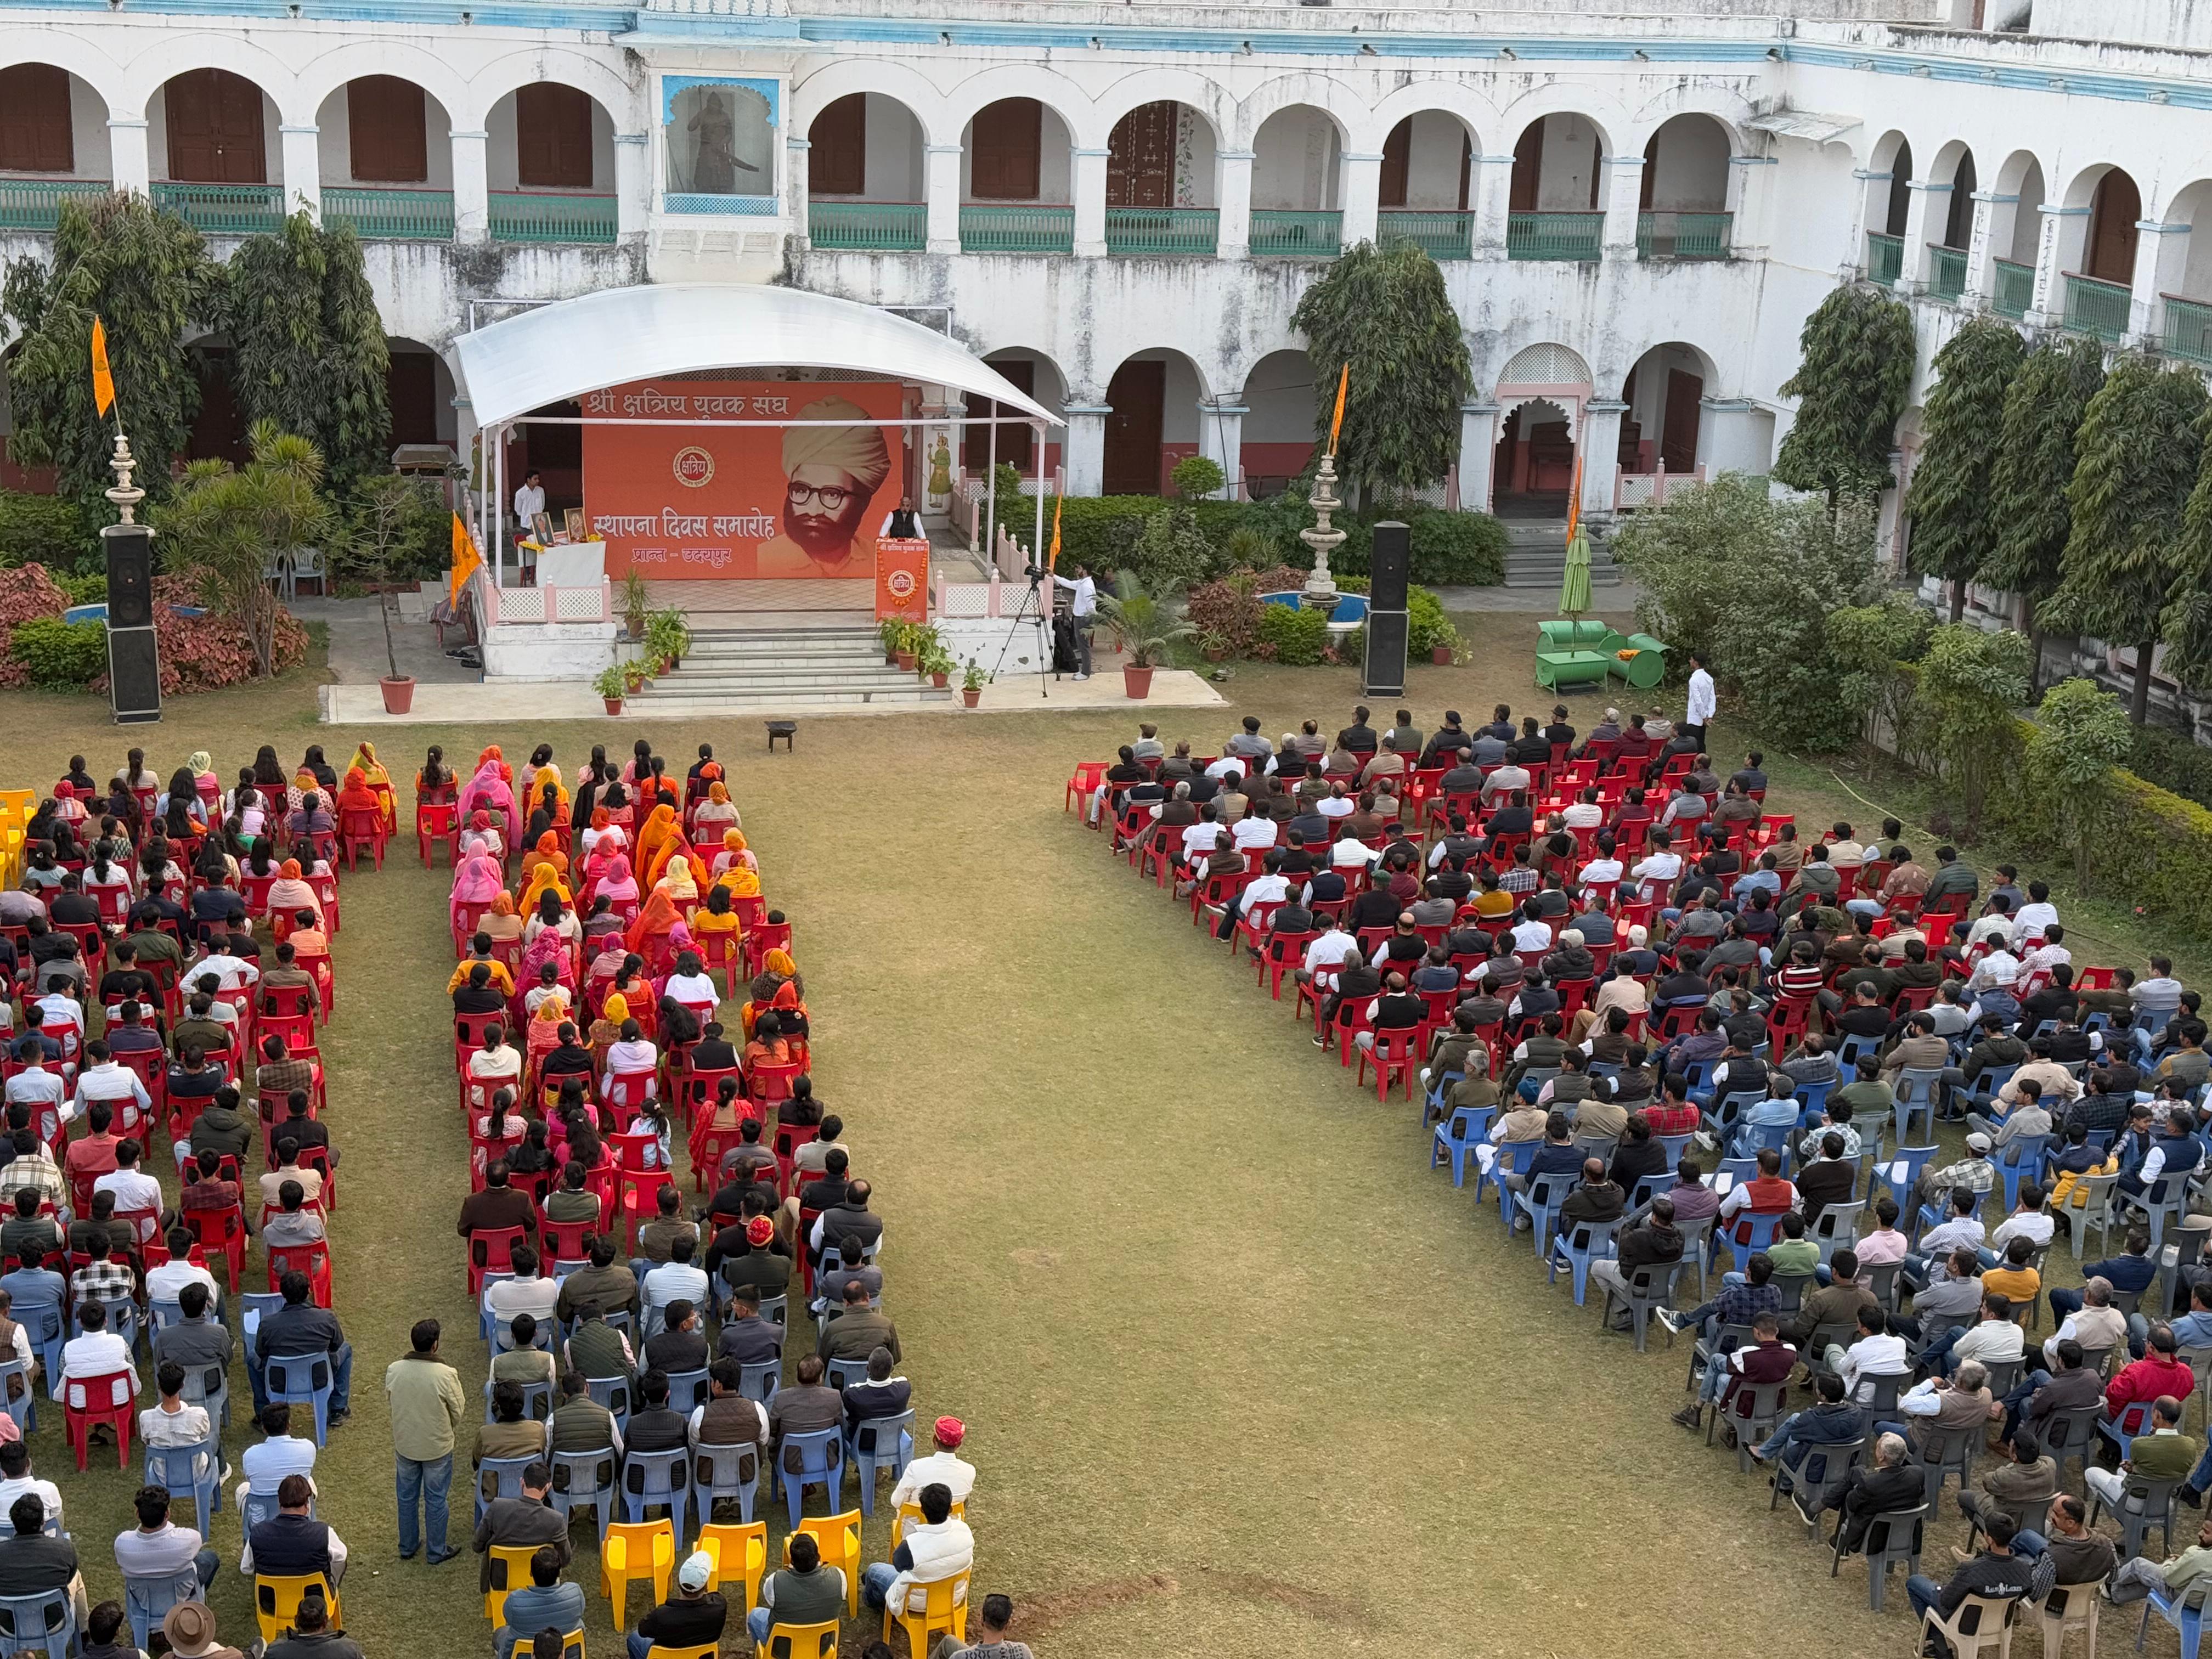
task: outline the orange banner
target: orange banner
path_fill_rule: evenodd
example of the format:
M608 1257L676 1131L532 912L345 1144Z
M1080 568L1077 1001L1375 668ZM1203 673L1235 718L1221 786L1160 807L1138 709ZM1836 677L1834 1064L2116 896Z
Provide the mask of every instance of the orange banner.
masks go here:
M634 568L649 579L873 579L877 532L903 495L902 429L896 427L819 424L769 427L586 425L582 428L583 486L588 524L606 540L606 572L618 580ZM896 383L684 380L631 383L587 394L580 401L585 416L702 421L782 417L805 423L901 418L904 390Z
M877 541L875 558L875 617L878 622L893 618L920 623L927 622L929 544L926 539L883 538Z

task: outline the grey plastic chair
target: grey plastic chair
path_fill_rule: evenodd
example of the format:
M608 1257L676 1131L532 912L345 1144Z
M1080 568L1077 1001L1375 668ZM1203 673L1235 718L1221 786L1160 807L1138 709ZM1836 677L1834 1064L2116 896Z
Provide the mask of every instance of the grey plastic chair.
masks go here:
M7 1638L10 1652L44 1645L49 1659L66 1659L77 1637L71 1602L66 1589L58 1589L31 1596L0 1597L0 1635Z
M2054 1459L2054 1478L2059 1486L2065 1486L2067 1463L2071 1461L2080 1463L2084 1474L2094 1454L2098 1441L2097 1425L2102 1415L2102 1403L2094 1401L2083 1406L2051 1413L2044 1421L2041 1435L2042 1448Z
M741 1367L740 1395L764 1406L771 1402L780 1386L782 1361L780 1358L744 1364Z
M1947 1478L1955 1474L1960 1490L1969 1485L1973 1459L1984 1439L1984 1425L1970 1424L1950 1429L1929 1427L1925 1443L1914 1457L1923 1468L1925 1479L1925 1503L1930 1509L1936 1504Z
M1888 1263L1862 1267L1861 1278L1882 1309L1893 1313L1899 1310L1899 1277L1903 1263Z
M2019 1382L2023 1372L2026 1362L2024 1358L2020 1359L1984 1361L1988 1376L1986 1385L1993 1400L2002 1400Z
M709 1370L702 1368L696 1370L666 1373L669 1387L669 1408L682 1415L688 1415L696 1407L705 1404L710 1394Z
M733 1499L739 1503L743 1521L748 1525L753 1521L760 1472L760 1449L753 1444L720 1445L700 1444L693 1449L691 1501L701 1527L712 1522L717 1502Z
M1863 1433L1846 1442L1813 1443L1800 1447L1795 1462L1784 1458L1771 1482L1770 1512L1776 1509L1782 1498L1784 1481L1789 1483L1802 1519L1806 1519L1808 1540L1817 1536L1820 1514L1830 1491L1842 1486L1850 1468L1869 1443Z
M524 1394L524 1419L543 1422L550 1419L554 1407L554 1384L549 1382L516 1383ZM485 1423L495 1421L492 1404L495 1384L493 1380L488 1377L483 1389L485 1404Z
M1717 1218L1710 1216L1693 1224L1680 1228L1684 1240L1684 1260L1694 1265L1698 1274L1699 1303L1706 1300L1706 1284Z
M1910 1509L1881 1512L1870 1517L1861 1550L1868 1560L1869 1608L1876 1612L1883 1611L1887 1573L1892 1565L1903 1565L1909 1578L1919 1566L1921 1527L1930 1512L1930 1504L1925 1503ZM1834 1538L1831 1576L1836 1577L1846 1552L1842 1541L1846 1519L1839 1511Z
M680 1549L687 1536L685 1523L690 1480L689 1449L679 1447L660 1451L628 1451L624 1457L622 1475L622 1490L627 1521L634 1523L646 1519L645 1510L654 1505L666 1506L673 1526L677 1547Z
M2117 1188L2119 1177L2118 1172L2105 1175L2090 1175L2079 1177L2076 1188L2087 1194L2081 1208L2069 1210L2071 1223L2069 1240L2077 1267L2088 1255L2087 1236L2093 1228L2100 1234L2099 1257L2109 1252L2112 1231L2120 1229Z
M610 1522L617 1485L617 1458L611 1448L596 1451L554 1452L550 1459L553 1484L550 1495L551 1505L567 1517L572 1517L574 1508L589 1506L595 1513L600 1538L604 1541Z
M1750 1387L1747 1414L1733 1409L1744 1401L1745 1390L1740 1388L1734 1399L1723 1401L1707 1429L1707 1444L1711 1444L1723 1416L1736 1433L1740 1473L1749 1473L1751 1467L1750 1448L1772 1432L1785 1412L1787 1380Z
M1858 1225L1866 1206L1863 1199L1826 1206L1809 1233L1818 1247L1820 1264L1827 1265L1837 1249L1856 1245Z
M1804 1296L1812 1289L1815 1282L1815 1275L1809 1271L1802 1273L1774 1273L1770 1280L1779 1293L1781 1298L1778 1312L1784 1316L1795 1314L1802 1309Z
M1726 1324L1718 1328L1711 1340L1700 1336L1693 1343L1686 1388L1695 1389L1702 1371L1727 1349L1741 1346L1755 1340L1751 1326Z
M204 1601L197 1571L190 1571L173 1577L125 1577L126 1610L136 1644L142 1653L146 1650L151 1630L159 1625L171 1608L182 1602Z
M832 1358L825 1362L824 1384L831 1389L839 1390L866 1381L867 1361L864 1358Z
M628 1379L618 1377L605 1377L586 1379L588 1396L610 1412L615 1418L618 1426L626 1427L632 1407L632 1385Z
M2162 1532L2165 1552L2170 1557L2172 1547L2172 1510L2174 1492L2182 1483L2181 1479L2154 1480L2130 1474L2119 1504L2111 1510L2122 1527L2121 1559L2125 1559L2142 1553L2149 1531L2155 1528ZM2093 1498L2089 1506L2088 1522L2094 1527L2103 1500Z
M1656 1309L1673 1307L1681 1274L1690 1264L1681 1259L1673 1262L1646 1264L1626 1274L1625 1288L1606 1281L1599 1316L1600 1328L1607 1328L1613 1308L1617 1304L1625 1306L1631 1318L1633 1345L1637 1352L1645 1352L1649 1322Z
M479 1524L489 1503L497 1498L519 1498L522 1496L521 1474L532 1463L541 1460L537 1456L520 1456L509 1458L486 1459L476 1468L474 1518Z

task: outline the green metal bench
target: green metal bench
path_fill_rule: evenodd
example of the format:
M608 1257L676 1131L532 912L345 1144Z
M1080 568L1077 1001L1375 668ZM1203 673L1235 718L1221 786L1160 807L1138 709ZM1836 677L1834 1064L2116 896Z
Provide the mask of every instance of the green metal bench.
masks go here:
M1607 658L1608 672L1635 690L1651 690L1660 684L1665 674L1667 646L1654 637L1641 632L1621 638L1616 637L1613 653ZM1634 654L1625 658L1616 653L1621 651L1632 651Z
M1571 620L1556 619L1538 623L1540 652L1572 652L1600 649L1611 630L1604 622L1589 618Z
M1538 685L1557 691L1577 685L1601 684L1606 681L1610 659L1593 650L1571 649L1539 651L1535 657L1535 677Z

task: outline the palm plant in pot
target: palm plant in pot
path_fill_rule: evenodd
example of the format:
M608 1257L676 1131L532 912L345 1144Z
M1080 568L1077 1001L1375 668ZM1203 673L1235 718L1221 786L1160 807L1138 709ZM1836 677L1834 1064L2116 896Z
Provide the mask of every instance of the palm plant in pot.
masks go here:
M1119 574L1113 594L1099 596L1099 609L1127 659L1123 667L1126 695L1133 701L1147 697L1154 670L1164 659L1172 641L1194 636L1197 630L1192 622L1170 616L1164 596L1149 592L1128 571Z

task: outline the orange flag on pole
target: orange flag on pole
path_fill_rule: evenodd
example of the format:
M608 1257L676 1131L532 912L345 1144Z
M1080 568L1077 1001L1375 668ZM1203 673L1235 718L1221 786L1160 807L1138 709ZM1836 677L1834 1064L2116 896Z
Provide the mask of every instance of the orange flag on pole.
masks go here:
M451 562L449 580L449 602L457 611L466 584L483 562L473 538L459 513L453 516L451 539Z
M1578 453L1574 469L1566 533L1568 540L1572 541L1578 524L1580 495L1583 478L1583 458Z
M1332 454L1336 453L1344 413L1348 381L1348 359L1340 370L1340 383L1335 400L1328 451Z
M115 403L115 386L108 359L103 321L96 314L92 325L90 349L94 392L97 414L104 418Z
M1054 499L1053 529L1048 563L1048 571L1056 570L1056 562L1061 549L1061 497L1056 494Z

